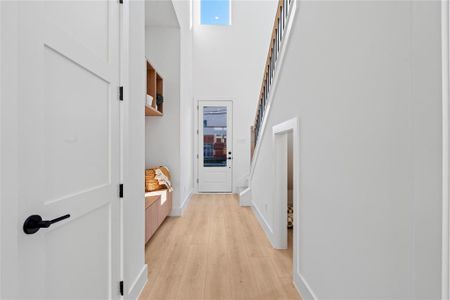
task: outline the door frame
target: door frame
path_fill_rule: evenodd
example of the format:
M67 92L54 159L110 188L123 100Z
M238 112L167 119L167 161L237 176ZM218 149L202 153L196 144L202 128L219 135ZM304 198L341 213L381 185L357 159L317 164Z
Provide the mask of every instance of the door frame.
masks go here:
M450 8L448 0L441 0L441 29L442 49L441 53L442 57L442 257L441 280L441 299L450 299L450 227L449 194L450 188L449 171L450 153L449 151L450 129L449 114L450 116L449 95L449 90L450 70L449 66L450 58L450 52L449 47L450 35L449 22Z
M194 139L194 145L193 158L195 162L194 173L194 192L199 193L199 176L200 161L199 160L199 135L200 137L199 128L199 110L200 102L203 101L219 102L222 101L230 101L233 109L234 105L233 97L200 97L198 98L194 98L194 121L195 125L193 126L194 132L193 131ZM215 193L218 194L232 194L234 190L235 158L235 153L236 154L234 146L235 146L234 139L235 141L234 132L234 123L235 125L234 112L231 119L233 124L232 129L232 140L231 140L233 152L233 163L231 181L231 193Z
M299 263L300 259L299 247L300 243L300 230L295 230L295 226L300 223L299 213L301 193L300 186L300 138L299 119L295 117L272 127L272 144L274 152L273 166L275 175L274 190L273 198L275 199L277 195L285 194L285 201L281 201L275 202L274 215L273 246L278 249L287 249L287 243L287 229L286 225L287 211L287 155L288 143L287 134L292 133L293 151L292 163L293 165L293 198L294 220L293 245L293 259L292 270L293 282L297 289L303 286L302 282L304 282L300 273ZM285 176L278 176L283 172Z
M287 235L286 221L287 211L287 161L288 139L288 134L292 134L293 142L293 195L294 217L294 227L298 222L298 215L299 197L299 143L298 120L296 117L272 127L272 138L274 153L274 157L273 161L274 167L274 192L273 199L276 199L281 194L286 201L275 201L275 207L274 238L273 240L274 248L281 249L287 249L287 245L286 241ZM298 248L297 245L298 238L297 236L298 232L294 229L293 241L294 265L295 267L297 262L295 253Z
M18 191L17 164L18 160L17 123L18 104L16 100L18 97L18 83L17 72L19 59L18 54L19 47L18 42L18 2L4 1L0 1L0 11L1 15L0 20L0 88L0 155L0 181L0 219L1 223L0 230L0 298L10 298L18 295L18 263L18 233L21 224L18 218ZM6 175L6 169L15 171ZM2 225L9 224L9 229Z

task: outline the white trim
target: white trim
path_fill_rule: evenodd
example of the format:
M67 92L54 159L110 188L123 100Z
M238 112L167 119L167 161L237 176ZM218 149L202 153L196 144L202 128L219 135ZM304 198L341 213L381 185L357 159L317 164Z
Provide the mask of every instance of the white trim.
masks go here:
M296 273L294 277L294 285L297 290L301 296L302 299L305 300L309 299L316 300L318 299L316 295L313 291L310 286L304 278L300 273Z
M128 75L129 69L129 62L128 58L129 54L129 24L130 20L129 15L129 1L124 1L123 5L120 5L119 10L119 43L120 41L119 50L119 66L120 64L119 79L120 85L124 87L124 97L128 99L129 95ZM119 110L120 118L120 148L119 152L120 158L120 165L119 170L120 182L124 183L124 169L125 153L124 149L126 137L124 133L126 128L125 126L127 105L120 103L120 112ZM119 202L120 228L120 240L119 253L120 261L119 274L120 280L124 280L125 251L124 234L125 223L124 214L124 198L121 198Z
M297 117L295 117L272 127L272 133L275 152L274 157L275 171L277 167L276 164L279 157L283 159L282 155L286 155L287 140L279 139L282 138L286 138L286 133L292 133L293 143L293 193L294 215L294 224L300 224L299 214L294 213L300 210L300 202L301 194L300 183L301 179L300 175L300 123ZM317 299L315 294L300 272L300 268L299 264L300 258L300 231L294 228L293 247L293 279L294 285L303 299ZM285 216L286 212L286 203L276 206L274 209L279 212L278 218L275 218L274 232L274 236L272 239L277 242L280 247L286 242L281 240L282 237L280 233L283 226L286 226L285 221L282 220L281 216ZM281 149L286 153L277 153L277 142L282 142L286 143ZM275 189L275 193L280 192L280 187L276 184ZM279 181L284 185L285 185L285 181Z
M231 142L233 154L233 159L231 179L231 192L227 193L223 192L213 193L216 194L233 194L235 191L234 182L235 184L234 172L235 174L235 160L236 154L234 150L235 148L235 143L234 141L235 137L234 133L235 129L234 127L235 121L234 110L234 97L229 96L221 97L216 96L212 97L198 97L194 98L194 149L194 159L195 163L194 172L194 193L200 194L204 193L209 194L213 192L199 192L199 178L200 158L199 139L200 135L199 122L199 112L200 102L211 102L230 101L232 109L232 137Z
M194 108L193 109L194 113L193 120L194 125L193 126L193 158L194 162L193 169L194 176L193 177L193 192L198 193L198 162L199 158L198 147L198 140L199 134L197 131L199 130L198 125L199 106L198 105L199 100L194 98L193 99L193 104Z
M194 145L193 158L195 163L194 170L194 183L193 188L194 186L193 193L200 193L198 188L198 184L197 179L198 179L199 157L196 156L199 155L199 141L198 143L199 134L197 134L197 130L199 130L199 101L205 101L204 99L208 99L207 101L230 101L234 102L232 97L219 97L195 97L193 102L194 108L194 124L193 129L194 141ZM233 143L233 150L234 148L234 140ZM233 183L234 181L234 174L233 175ZM234 173L234 167L232 172ZM233 119L233 124L235 123ZM234 119L234 114L233 117Z
M272 86L268 96L268 103L266 107L266 111L258 134L257 143L253 155L250 168L249 180L252 178L257 159L258 159L259 151L264 132L267 125L271 110L272 103L276 92L277 91L278 83L282 67L283 67L284 59L290 39L290 35L293 24L295 18L297 5L297 1L293 0L293 2L291 6L291 10L288 22L285 30L285 34L283 38L280 52L275 69Z
M148 280L148 267L146 263L141 270L128 290L128 291L127 295L123 298L130 299L138 299Z
M449 299L450 293L450 288L449 279L450 269L449 236L450 232L449 215L449 157L449 54L450 56L449 49L449 6L448 1L444 0L441 3L441 21L442 55L442 139L442 258L441 299Z
M224 25L227 26L231 26L233 25L232 18L233 15L232 10L233 1L232 0L228 0L229 2L229 16L228 25Z
M240 206L244 206L245 207L250 206L252 205L252 201L251 190L249 187L239 193L239 200Z
M298 126L298 120L297 118L293 118L281 123L276 125L272 127L272 132L274 135L277 134L282 134L292 130L292 131L296 131Z
M193 193L192 189L189 193L189 194L180 206L181 207L172 208L171 213L170 211L170 216L182 216L184 213L192 197Z
M262 227L272 246L273 246L273 242L272 239L273 235L273 231L271 227L269 225L267 221L264 217L260 212L257 206L255 206L252 202L251 208L257 219Z
M3 58L2 54L3 54L3 31L1 20L0 22L0 70L3 70L3 64L4 66ZM3 72L0 71L0 121L1 119L2 112L3 94L4 83L3 82ZM0 211L2 213L2 208L3 204L2 199L4 198L2 191L4 190L3 185L3 172L0 172ZM3 253L3 241L0 237L0 271L3 267L2 257ZM3 133L2 128L3 130L2 122L0 122L0 146L3 142ZM3 150L1 146L0 147L0 170L4 169L3 168L3 163L2 158ZM6 298L3 296L2 282L1 278L4 277L0 273L0 298ZM0 2L0 21L2 18L3 4ZM3 216L0 212L0 219L0 224L2 224Z
M19 35L19 1L1 1L2 11L0 18L1 59L0 78L2 86L0 108L1 134L0 146L2 151L0 158L1 167L0 172L2 173L0 195L1 193L1 222L0 226L1 254L0 282L2 286L0 299L16 298L20 295L18 265L19 267L19 250L18 246L19 226L4 226L8 224L18 224L19 216L19 197L18 166L18 114L19 110L18 91Z
M238 194L249 187L249 183L248 179L249 174L247 173L234 181L235 183L235 185L233 191Z
M193 0L189 0L189 30L192 31L193 25Z

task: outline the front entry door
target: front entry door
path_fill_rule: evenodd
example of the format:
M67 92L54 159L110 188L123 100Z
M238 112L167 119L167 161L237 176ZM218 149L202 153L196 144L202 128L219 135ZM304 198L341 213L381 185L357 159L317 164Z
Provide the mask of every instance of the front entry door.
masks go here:
M228 193L232 191L232 161L233 157L232 142L232 101L199 101L199 179L198 183L199 192L223 192Z
M119 165L120 136L119 125L119 1L98 0L94 1L47 1L17 1L18 23L18 78L17 123L19 199L18 206L18 264L19 298L48 299L119 299L120 263ZM39 225L39 216L44 220L56 220L54 224L40 222L41 226L50 226L35 232L31 229ZM28 225L28 235L23 231L24 221L34 215Z

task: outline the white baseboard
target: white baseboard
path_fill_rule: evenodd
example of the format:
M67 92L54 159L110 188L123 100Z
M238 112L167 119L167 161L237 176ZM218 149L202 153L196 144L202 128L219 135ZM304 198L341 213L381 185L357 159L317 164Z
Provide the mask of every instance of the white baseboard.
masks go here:
M148 271L148 267L146 263L128 290L128 292L125 298L128 299L138 299L138 298L147 282Z
M263 229L271 244L274 248L273 237L273 231L271 227L268 224L266 220L260 212L257 206L256 207L252 201L251 206L251 208L257 219Z
M239 195L240 206L252 206L251 190L250 188L246 188L246 189L240 192Z
M294 285L303 300L317 300L318 298L304 278L299 272L295 272L294 279ZM273 230L268 224L266 220L259 210L257 206L256 207L252 201L251 204L251 208L257 219L264 231L270 242L273 248L275 246L273 240Z
M319 299L317 297L309 285L304 278L300 273L296 272L294 276L294 285L303 300L315 300Z
M172 208L170 215L171 216L182 216L189 203L190 199L191 199L193 194L192 190L191 190L188 196L183 202L180 207L178 207Z

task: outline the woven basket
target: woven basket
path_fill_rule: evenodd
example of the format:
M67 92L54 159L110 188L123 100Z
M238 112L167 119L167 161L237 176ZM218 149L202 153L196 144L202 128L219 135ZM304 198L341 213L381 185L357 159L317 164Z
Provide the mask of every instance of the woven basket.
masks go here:
M160 169L163 174L170 179L170 173L168 168L164 166L159 166L161 167L156 167L148 169L145 172L145 188L146 192L149 192L157 190L165 189L168 188L164 185L159 185L158 181L155 177L155 171L156 169Z

